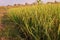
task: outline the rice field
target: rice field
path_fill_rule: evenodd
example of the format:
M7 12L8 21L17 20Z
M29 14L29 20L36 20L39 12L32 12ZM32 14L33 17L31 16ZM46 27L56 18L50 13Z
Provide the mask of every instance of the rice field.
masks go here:
M4 33L3 37L4 36L8 38L8 40L60 40L60 4L40 4L38 5L34 5L30 6L32 5L28 6L29 5L25 6L20 6L15 8L11 8L7 10L7 14L3 17L2 22L4 24L5 28L3 35Z

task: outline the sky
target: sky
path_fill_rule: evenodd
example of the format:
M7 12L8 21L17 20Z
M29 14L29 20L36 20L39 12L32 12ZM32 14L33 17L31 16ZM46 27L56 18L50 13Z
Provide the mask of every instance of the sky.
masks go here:
M0 0L0 6L12 5L15 4L23 4L28 3L30 4L37 1L35 0Z
M35 0L0 0L0 6L4 6L16 4L23 4L28 3L30 4L37 1ZM56 0L40 0L43 2L41 3L53 2ZM55 1L60 2L60 0L57 0Z
M59 2L60 2L60 0L40 0L44 3L51 2L56 2L54 1Z

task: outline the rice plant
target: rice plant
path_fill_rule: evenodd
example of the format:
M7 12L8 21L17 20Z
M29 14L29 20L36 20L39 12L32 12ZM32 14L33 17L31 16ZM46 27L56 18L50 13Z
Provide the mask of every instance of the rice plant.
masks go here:
M32 5L32 6L22 6L23 7L11 8L11 9L8 9L8 13L6 14L6 18L5 18L6 20L3 20L5 25L8 27L8 26L14 27L14 30L11 31L14 31L14 33L16 33L15 35L18 36L18 34L21 39L23 39L23 40L60 40L59 38L60 38L60 4L40 4L40 5ZM9 35L8 36L10 37L9 35L11 34L9 33ZM17 32L15 32L16 30ZM13 34L11 36L13 36ZM7 26L7 25L9 25ZM11 33L13 33L11 32ZM10 31L9 31L10 32Z

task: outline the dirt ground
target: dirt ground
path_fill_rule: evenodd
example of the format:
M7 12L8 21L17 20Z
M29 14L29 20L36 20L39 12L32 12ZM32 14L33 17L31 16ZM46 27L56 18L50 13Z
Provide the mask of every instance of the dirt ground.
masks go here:
M2 9L2 11L0 8L0 32L3 28L3 24L1 23L2 21L1 22L2 18L6 12L7 11ZM0 37L0 40L5 40L5 38L4 37Z

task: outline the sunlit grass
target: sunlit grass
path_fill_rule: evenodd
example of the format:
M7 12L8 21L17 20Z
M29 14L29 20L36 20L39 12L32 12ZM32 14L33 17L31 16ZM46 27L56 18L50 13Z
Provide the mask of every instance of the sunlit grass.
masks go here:
M47 4L43 5L45 4L39 4L41 5L37 5L27 6L21 7L8 9L7 18L9 19L5 19L9 21L6 22L5 21L6 26L9 27L7 25L8 25L12 26L13 25L16 29L17 28L15 31L17 30L18 32L15 34L19 35L19 38L20 36L22 40L23 38L27 40L58 40L59 39L60 31L60 27L59 29L60 21L59 23L60 19L60 15L59 17L60 13L60 4ZM9 23L7 24L6 24L7 22ZM12 23L12 25L10 24ZM13 36L12 34L11 36ZM13 30L12 29L12 31L13 31ZM23 36L21 36L21 35L22 35Z

